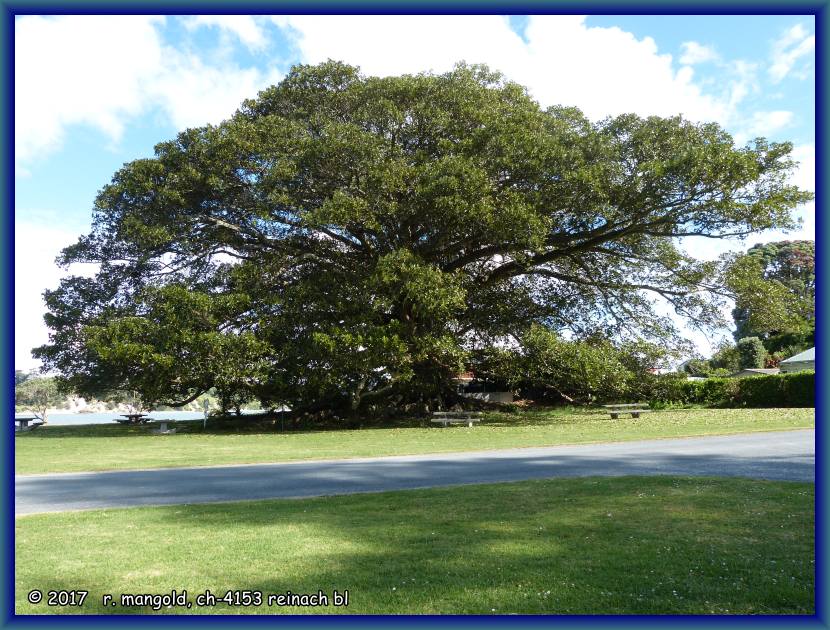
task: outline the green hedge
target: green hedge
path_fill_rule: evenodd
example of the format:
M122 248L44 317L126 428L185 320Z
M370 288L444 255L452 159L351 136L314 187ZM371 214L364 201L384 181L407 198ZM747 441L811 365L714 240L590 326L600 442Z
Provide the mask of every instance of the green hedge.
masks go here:
M703 381L689 381L684 377L661 377L653 380L646 395L651 404L700 404L719 407L815 407L815 371L804 371L795 373L737 378L709 378Z

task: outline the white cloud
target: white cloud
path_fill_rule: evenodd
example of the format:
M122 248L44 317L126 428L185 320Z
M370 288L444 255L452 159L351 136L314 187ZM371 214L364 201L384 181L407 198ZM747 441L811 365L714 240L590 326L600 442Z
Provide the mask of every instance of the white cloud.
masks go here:
M742 60L739 60L728 63L723 63L719 66L726 71L731 73L735 76L729 83L728 93L729 92L728 110L734 114L736 109L742 100L748 95L753 92L757 92L758 88L756 75L758 68L757 64L750 63Z
M277 71L266 73L253 68L242 69L228 61L210 65L198 56L172 48L164 42L157 27L166 18L150 16L62 16L56 17L26 16L15 20L15 159L17 173L26 176L28 163L58 148L63 140L65 130L69 125L84 124L96 128L117 142L129 120L154 107L162 108L177 127L216 123L231 115L244 99L255 96L256 92L279 79Z
M755 112L749 120L745 122L742 132L746 137L755 137L759 136L768 137L778 131L792 124L794 116L793 112L784 110Z
M123 131L123 117L139 113L145 99L141 85L154 76L162 60L161 44L154 26L161 18L141 16L64 16L56 18L35 16L24 16L15 19L15 142L16 160L27 161L56 148L62 141L64 128L71 124L84 123L97 128L117 140Z
M204 16L191 16L184 20L184 24L188 30L194 30L200 27L216 27L234 34L246 46L253 51L260 50L266 46L267 42L266 34L257 22L257 18L253 16L239 15L206 15Z
M795 240L816 240L816 234L815 201L812 201L800 207L796 212L796 217L802 219L802 225L798 230L785 236L784 239ZM779 240L777 239L769 239L772 240Z
M178 55L173 57L167 66L157 75L151 89L161 107L165 110L176 127L181 128L203 125L207 123L217 123L233 114L245 99L255 97L258 91L271 84L278 82L282 75L276 70L267 75L254 68L247 69L209 66L195 55Z
M815 36L809 34L802 25L798 24L784 32L780 38L773 43L772 52L772 63L768 69L773 82L779 82L789 75L800 58L809 55L815 51ZM809 76L802 73L796 73L799 78ZM808 64L812 59L811 55Z
M800 145L794 147L792 153L792 158L800 164L791 179L791 183L804 190L815 191L815 146L812 142L808 144Z
M271 19L290 33L305 61L315 63L331 57L360 65L366 73L382 75L449 70L456 61L484 62L524 85L544 104L578 105L592 119L631 111L643 115L683 115L694 120L715 120L725 125L750 89L752 71L736 66L733 79L718 87L720 94L705 93L695 81L692 67L674 68L671 55L660 54L652 38L639 38L618 28L587 27L584 16L533 16L528 19L523 39L510 28L508 19L500 16L290 16ZM66 126L83 123L99 129L117 143L127 121L153 107L162 108L177 127L216 122L230 115L242 100L280 78L280 72L238 67L226 59L209 63L204 58L165 43L158 27L166 18L149 16L26 16L15 19L16 65L16 169L24 177L32 160L60 146ZM255 51L268 43L262 19L249 16L197 16L184 18L186 28L219 27Z
M16 369L28 370L39 366L40 362L31 357L31 348L48 343L48 331L42 319L46 309L42 296L44 290L57 288L60 279L68 273L54 264L55 258L63 248L77 241L79 233L49 226L42 223L15 220L15 321L14 325L15 343L14 365ZM87 275L95 271L87 266L74 266L70 272L79 275Z
M629 112L645 115L672 115L680 113L694 120L726 121L735 105L728 85L723 95L706 95L693 81L693 70L687 66L675 71L671 55L659 54L655 42L650 38L640 39L618 28L588 27L583 16L546 16L530 16L525 29L526 43L510 27L507 18L496 16L292 16L275 18L275 23L289 32L306 62L315 63L331 58L358 65L368 74L390 75L431 70L438 72L449 70L456 61L484 62L522 84L544 105L561 104L578 106L593 119ZM424 35L429 34L429 45L424 44Z
M689 41L681 44L682 54L679 60L680 64L692 65L717 60L719 57L713 47L703 45L694 41Z
M305 62L318 63L331 58L358 65L367 73L383 76L426 71L443 72L451 69L455 62L463 60L473 63L484 61L502 60L501 68L507 70L521 63L524 45L520 37L510 29L507 18L499 16L430 16L426 15L388 16L377 15L365 16L280 16L273 18L276 24L292 33Z

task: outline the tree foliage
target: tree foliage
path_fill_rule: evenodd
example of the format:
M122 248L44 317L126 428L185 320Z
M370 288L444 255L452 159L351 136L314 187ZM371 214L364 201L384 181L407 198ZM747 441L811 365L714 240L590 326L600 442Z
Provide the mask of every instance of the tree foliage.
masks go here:
M714 356L713 360L699 359L692 359L684 363L682 372L690 376L697 377L711 377L728 376L739 368L739 360L732 361L730 357L722 352ZM721 365L721 367L715 367L714 363ZM722 366L729 365L732 369Z
M736 305L733 313L736 329L734 335L736 340L750 336L755 336L765 339L784 333L806 333L815 328L815 241L783 241L756 245L732 261L727 276L727 284L734 293Z
M718 349L709 361L712 368L716 370L725 370L729 373L737 371L741 368L741 359L736 345L728 343L722 343Z
M225 397L300 408L331 405L359 408L382 401L428 400L451 387L451 377L465 365L472 350L527 334L533 324L579 339L604 337L622 342L652 341L668 346L677 338L670 320L653 309L655 295L703 326L717 321L717 263L697 261L676 248L674 238L693 234L718 239L794 225L790 210L811 196L788 184L791 145L758 139L742 149L717 124L695 124L682 119L623 115L592 123L573 107L540 108L523 87L482 66L459 65L449 73L380 78L363 76L356 68L333 61L318 65L294 67L281 83L262 92L222 124L187 130L156 146L155 157L126 163L96 198L92 231L63 252L60 263L92 262L101 266L94 278L71 277L46 294L51 340L36 352L47 367L62 372L64 385L86 395L113 388L138 390L148 403L183 404L213 387Z
M738 341L736 345L739 357L739 368L743 369L750 368L763 368L767 353L761 341L758 337L744 337Z
M532 393L534 398L542 398L557 402L586 403L602 400L619 401L637 393L639 383L647 376L649 368L656 368L665 357L663 349L644 343L627 343L615 344L605 338L597 337L584 340L567 340L545 327L533 324L522 337L520 347L509 349L490 348L476 355L473 363L476 374L498 382L510 389L524 390L525 394Z
M38 414L43 421L47 422L47 413L49 408L60 406L65 400L65 396L59 391L56 379L52 377L44 378L30 378L15 386L15 411L30 411Z
M15 370L15 387L19 385L27 380L31 378L31 374L22 370Z

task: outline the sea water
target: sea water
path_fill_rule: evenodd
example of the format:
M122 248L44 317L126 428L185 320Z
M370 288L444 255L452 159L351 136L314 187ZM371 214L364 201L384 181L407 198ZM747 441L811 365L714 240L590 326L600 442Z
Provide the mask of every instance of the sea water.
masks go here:
M47 426L59 426L93 424L112 424L117 420L121 420L125 417L116 411L111 412L89 413L50 413L47 417ZM154 411L146 414L151 419L194 420L202 420L204 416L203 412L189 411ZM242 415L263 413L257 410L243 410Z

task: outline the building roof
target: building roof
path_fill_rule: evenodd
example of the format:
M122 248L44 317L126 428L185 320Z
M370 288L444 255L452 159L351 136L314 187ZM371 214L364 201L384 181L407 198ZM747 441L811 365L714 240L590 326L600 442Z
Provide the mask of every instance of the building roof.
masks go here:
M735 376L747 373L761 375L772 375L777 374L780 372L779 368L744 368L730 375L731 376Z
M815 347L814 347L781 361L781 363L811 362L815 362Z

